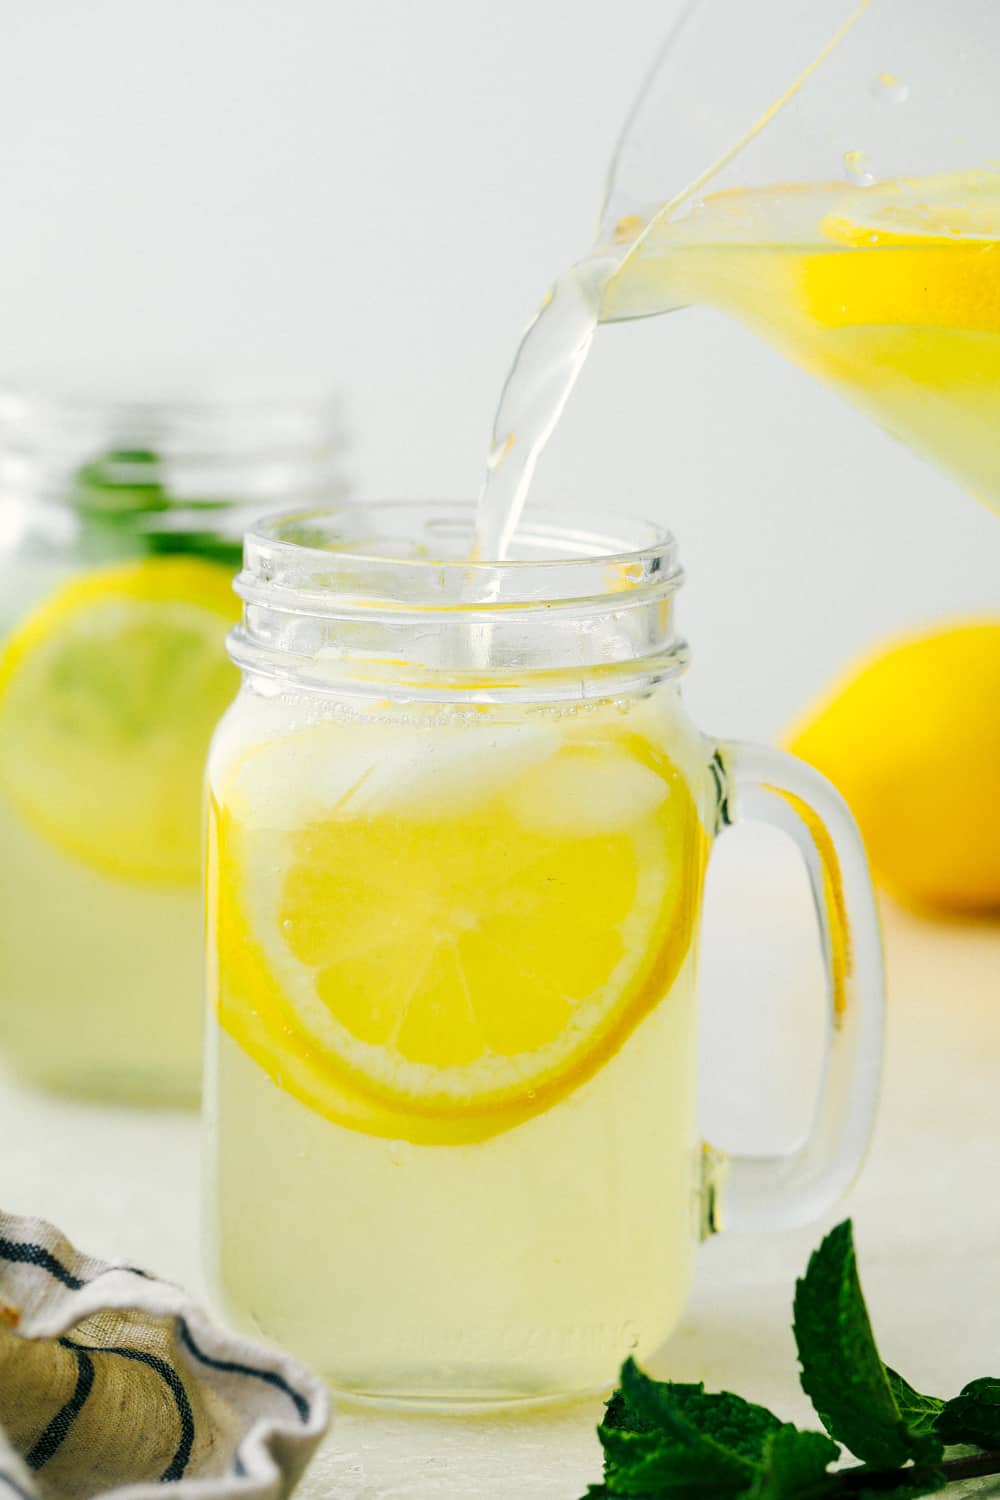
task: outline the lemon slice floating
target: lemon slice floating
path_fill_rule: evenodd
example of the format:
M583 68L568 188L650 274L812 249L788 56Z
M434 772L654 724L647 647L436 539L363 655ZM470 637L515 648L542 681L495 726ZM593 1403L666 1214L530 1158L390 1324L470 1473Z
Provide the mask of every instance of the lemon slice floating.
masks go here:
M933 244L951 240L995 240L1000 238L1000 172L977 171L893 182L855 191L842 210L829 212L820 225L825 237L852 247Z
M0 786L23 819L69 856L119 878L197 883L200 868L200 788L205 754L215 723L234 694L239 678L225 656L224 638L237 612L228 569L195 559L163 558L100 569L76 578L31 612L7 639L0 654Z
M992 333L1000 331L1000 173L978 172L892 183L856 191L823 219L819 228L832 249L859 253L817 253L805 257L801 272L807 315L824 327L877 326Z
M378 741L363 727L328 726L253 752L231 773L214 814L209 898L215 909L221 1023L275 1081L325 1116L354 1129L428 1144L480 1140L544 1110L593 1075L669 988L690 945L705 839L690 792L677 769L646 742L626 735L587 740L511 731L509 741L480 729L383 730ZM407 741L393 757L392 734Z

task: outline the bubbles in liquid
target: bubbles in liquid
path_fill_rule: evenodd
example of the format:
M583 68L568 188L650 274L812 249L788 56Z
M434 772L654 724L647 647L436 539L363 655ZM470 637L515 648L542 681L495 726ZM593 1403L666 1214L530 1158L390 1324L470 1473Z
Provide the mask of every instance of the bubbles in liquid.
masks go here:
M843 160L845 174L852 183L858 186L869 186L875 183L876 175L871 171L867 153L862 150L853 150L844 153Z
M876 96L892 104L903 104L908 100L910 92L909 85L892 73L884 70L877 77L874 88Z

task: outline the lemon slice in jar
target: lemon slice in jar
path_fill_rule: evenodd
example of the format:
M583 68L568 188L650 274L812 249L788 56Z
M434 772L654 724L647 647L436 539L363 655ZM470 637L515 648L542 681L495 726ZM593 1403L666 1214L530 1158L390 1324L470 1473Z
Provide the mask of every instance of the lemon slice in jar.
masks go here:
M689 788L669 759L635 736L570 739L543 732L427 728L423 731L330 724L253 751L230 774L211 813L210 924L216 927L220 1023L275 1082L326 1117L356 1130L423 1143L457 1143L485 1138L549 1108L594 1074L668 990L690 945L706 839Z
M194 883L200 878L201 784L204 761L213 727L237 689L238 675L226 658L224 640L237 612L229 569L197 559L170 557L102 568L74 578L24 617L0 649L0 789L22 819L64 853L107 874L126 879Z

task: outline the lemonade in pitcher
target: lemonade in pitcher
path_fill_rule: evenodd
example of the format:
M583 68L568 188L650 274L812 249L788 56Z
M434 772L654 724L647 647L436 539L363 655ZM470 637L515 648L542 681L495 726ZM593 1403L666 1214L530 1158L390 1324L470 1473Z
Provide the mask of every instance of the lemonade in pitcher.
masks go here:
M769 0L737 8L722 0L694 0L685 7L637 96L613 157L593 247L551 285L519 348L496 412L478 528L479 556L500 556L525 502L535 467L577 380L598 325L704 306L734 317L853 403L906 445L945 469L979 499L1000 510L1000 462L995 434L1000 410L1000 164L995 151L999 11L982 0L956 0L946 9L930 0Z
M697 306L712 307L742 322L815 376L830 384L910 447L947 469L980 500L1000 507L1000 171L986 169L862 186L840 183L766 185L706 193L661 216L628 216L617 222L613 239L556 281L522 344L498 414L480 521L480 552L495 556L519 515L538 458L572 389L598 325Z
M736 190L708 196L687 216L653 230L624 270L608 284L600 315L608 321L688 305L709 305L740 319L809 371L835 387L906 444L947 469L980 499L1000 509L1000 173L987 170L861 187L838 184Z

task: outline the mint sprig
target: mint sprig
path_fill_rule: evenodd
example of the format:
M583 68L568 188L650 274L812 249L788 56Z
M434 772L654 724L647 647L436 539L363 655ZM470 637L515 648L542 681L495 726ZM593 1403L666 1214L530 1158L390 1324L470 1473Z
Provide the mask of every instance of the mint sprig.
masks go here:
M656 1382L648 1377L630 1360L622 1368L620 1389L609 1403L599 1434L605 1453L605 1490L596 1494L695 1496L712 1492L720 1497L745 1495L756 1479L770 1439L782 1429L781 1421L768 1411L729 1393L708 1394L701 1385Z
M973 1381L950 1401L922 1394L881 1360L858 1275L851 1222L844 1222L826 1236L796 1287L793 1326L804 1387L826 1432L797 1429L766 1409L729 1392L707 1393L702 1385L653 1380L630 1360L622 1367L620 1387L610 1399L598 1435L604 1451L604 1482L589 1489L590 1500L884 1500L919 1500L966 1479L1000 1472L1000 1378ZM834 1469L844 1450L862 1463Z
M851 1223L846 1221L833 1230L811 1257L806 1274L796 1285L793 1328L801 1366L801 1383L828 1432L865 1463L877 1467L890 1467L925 1459L932 1463L940 1457L943 1444L932 1426L927 1428L921 1403L926 1401L896 1376L896 1390L877 1350L858 1276ZM905 1402L905 1416L895 1393Z
M937 1420L937 1431L946 1443L1000 1449L1000 1380L989 1376L969 1383L958 1396L946 1403Z
M839 1447L823 1434L811 1431L802 1431L786 1424L769 1438L763 1456L762 1470L749 1493L750 1500L818 1500L830 1493L829 1467L839 1456Z

